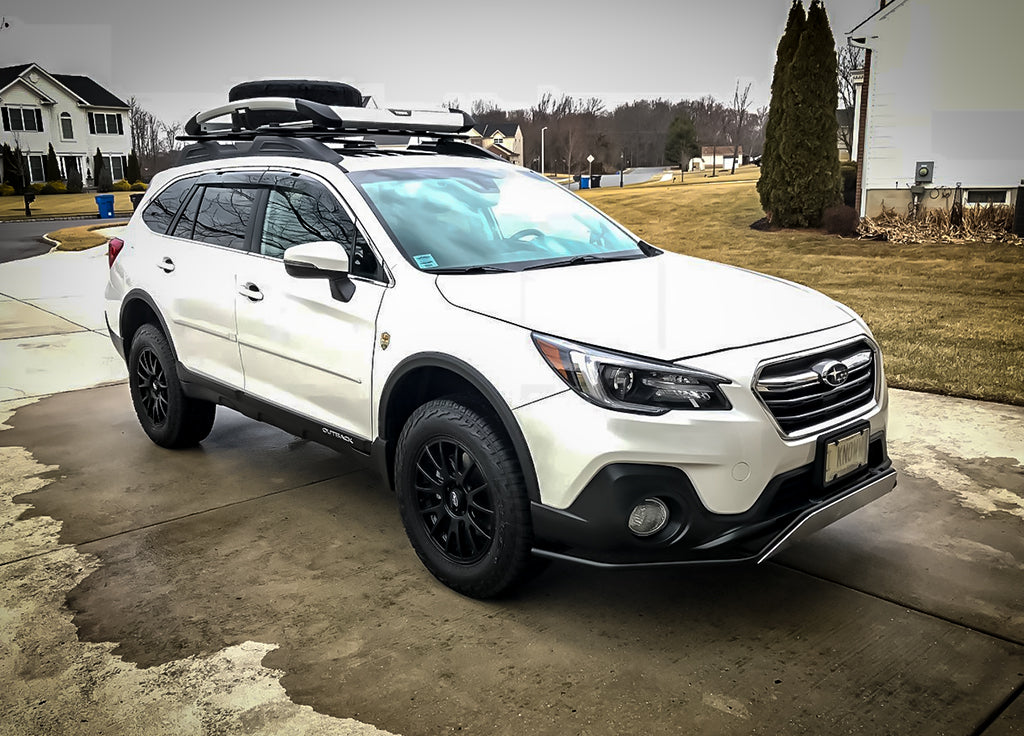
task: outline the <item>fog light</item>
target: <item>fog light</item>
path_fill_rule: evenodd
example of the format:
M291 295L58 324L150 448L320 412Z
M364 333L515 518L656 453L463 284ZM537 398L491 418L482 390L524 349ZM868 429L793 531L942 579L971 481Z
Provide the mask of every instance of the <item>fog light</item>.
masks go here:
M633 534L644 537L656 534L666 526L669 516L669 510L664 502L656 498L647 498L636 505L630 514L628 521L628 527Z

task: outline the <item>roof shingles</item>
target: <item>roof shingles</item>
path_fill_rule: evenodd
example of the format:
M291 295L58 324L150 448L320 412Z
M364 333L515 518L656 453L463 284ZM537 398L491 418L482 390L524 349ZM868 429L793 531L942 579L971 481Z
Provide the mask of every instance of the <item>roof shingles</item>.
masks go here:
M88 106L105 107L128 108L128 104L89 77L79 75L57 74L45 72L86 102ZM27 63L18 65L0 68L0 89L5 88L34 64Z

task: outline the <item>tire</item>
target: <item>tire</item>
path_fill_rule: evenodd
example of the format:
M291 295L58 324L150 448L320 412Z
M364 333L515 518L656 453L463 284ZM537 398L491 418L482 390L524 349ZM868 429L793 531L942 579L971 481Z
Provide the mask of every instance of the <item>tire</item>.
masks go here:
M467 596L484 599L507 593L531 574L533 535L526 489L519 463L508 439L496 429L494 420L459 400L441 399L426 403L415 410L403 428L398 441L395 472L399 509L408 537L420 560L440 582Z
M136 414L143 429L155 444L168 448L182 448L196 445L208 436L214 424L216 407L213 403L187 397L183 392L175 370L176 361L166 338L158 328L151 324L145 324L134 334L128 361L129 385Z

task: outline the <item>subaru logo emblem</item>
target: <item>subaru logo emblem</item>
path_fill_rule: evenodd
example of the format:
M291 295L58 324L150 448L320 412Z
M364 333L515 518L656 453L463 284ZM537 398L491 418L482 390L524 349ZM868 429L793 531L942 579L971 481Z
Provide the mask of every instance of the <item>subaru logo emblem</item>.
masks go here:
M822 382L831 387L837 387L843 385L849 379L849 371L846 365L837 361L829 361L819 367L816 365L816 370Z

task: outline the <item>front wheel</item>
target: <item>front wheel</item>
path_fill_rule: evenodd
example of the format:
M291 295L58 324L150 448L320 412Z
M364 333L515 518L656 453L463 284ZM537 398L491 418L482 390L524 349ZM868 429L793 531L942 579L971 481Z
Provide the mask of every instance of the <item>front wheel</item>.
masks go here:
M406 532L419 558L437 579L458 592L477 598L490 598L509 591L530 574L533 536L527 495L520 466L507 438L494 428L494 420L456 400L442 399L426 403L414 412L399 435L396 459L396 483L399 507Z
M197 444L208 436L213 427L216 405L210 402L194 399L185 395L176 374L174 355L167 340L160 330L150 324L145 324L135 333L129 354L128 365L130 391L134 407L141 426L154 443L167 448L180 448Z

